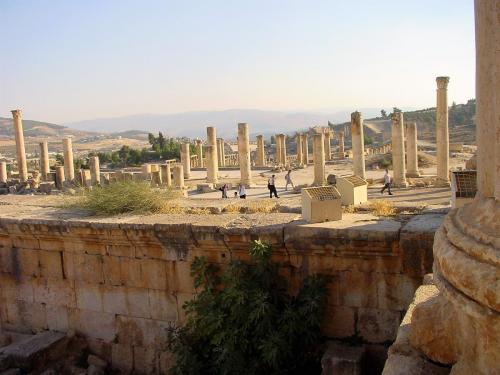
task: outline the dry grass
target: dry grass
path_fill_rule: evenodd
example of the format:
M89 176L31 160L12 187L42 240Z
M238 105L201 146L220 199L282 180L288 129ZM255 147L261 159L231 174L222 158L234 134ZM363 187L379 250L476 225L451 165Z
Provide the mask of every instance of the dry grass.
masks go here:
M386 200L374 200L369 202L369 208L372 214L376 215L377 216L391 216L395 215L396 211L395 207L394 207L393 203L390 202Z
M343 213L349 213L351 214L356 212L357 211L355 206L353 205L349 205L347 206L343 206Z
M277 202L269 200L243 200L236 203L232 203L225 207L223 211L225 213L269 213L277 211Z
M145 182L127 181L113 183L105 186L95 187L90 190L86 190L82 191L82 195L74 200L66 202L66 207L84 209L89 210L98 215L114 215L126 213L160 213L174 209L171 200L175 197L170 191L164 190L152 189L149 184Z

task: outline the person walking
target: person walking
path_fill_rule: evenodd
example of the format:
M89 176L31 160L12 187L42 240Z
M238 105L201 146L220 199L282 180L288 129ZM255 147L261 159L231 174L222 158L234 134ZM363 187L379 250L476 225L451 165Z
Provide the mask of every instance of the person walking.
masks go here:
M288 189L288 185L290 184L294 189L294 185L293 182L291 178L291 170L288 170L287 174L285 176L286 183L285 188L286 192Z
M228 188L227 184L223 184L219 189L222 193L222 198L225 199L223 198L228 198L227 194Z
M240 199L246 199L246 190L245 185L240 183L238 186L238 192Z
M384 193L385 189L388 189L388 193L389 195L393 195L391 191L392 178L389 173L388 169L385 169L384 182L384 187L382 188L381 193L382 194Z
M273 174L268 180L268 186L270 197L271 199L273 195L273 193L276 198L279 198L278 194L277 196L277 191L275 185L275 175Z

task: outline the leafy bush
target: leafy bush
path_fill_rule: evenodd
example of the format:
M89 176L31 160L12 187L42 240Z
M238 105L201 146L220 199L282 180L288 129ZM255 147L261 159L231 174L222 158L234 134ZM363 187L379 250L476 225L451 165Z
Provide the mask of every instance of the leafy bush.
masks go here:
M196 257L191 266L196 288L201 290L194 299L184 305L188 320L184 327L170 328L169 333L170 350L176 355L176 364L172 370L174 374L244 374L299 374L320 372L321 339L320 324L326 301L326 287L329 279L320 275L314 275L307 278L296 296L288 294L286 280L279 274L277 265L271 261L272 249L270 245L255 240L251 247L250 254L254 263L247 264L237 260L231 261L223 271L216 266L207 262L205 258Z
M109 185L93 187L92 190L84 191L83 196L70 204L70 207L87 209L97 214L106 215L113 215L127 213L148 213L161 212L168 206L168 202L173 196L167 191L160 191L151 188L149 183L136 181L123 181L119 182L115 182Z

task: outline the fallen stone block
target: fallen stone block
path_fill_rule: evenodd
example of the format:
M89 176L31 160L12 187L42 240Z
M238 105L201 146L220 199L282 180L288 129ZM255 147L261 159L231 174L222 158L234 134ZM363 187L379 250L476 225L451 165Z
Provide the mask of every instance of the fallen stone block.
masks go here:
M37 334L24 340L10 345L0 349L0 356L6 356L10 362L10 366L20 368L24 371L29 371L34 368L41 368L45 364L55 360L63 355L68 342L66 334L58 332L49 331Z

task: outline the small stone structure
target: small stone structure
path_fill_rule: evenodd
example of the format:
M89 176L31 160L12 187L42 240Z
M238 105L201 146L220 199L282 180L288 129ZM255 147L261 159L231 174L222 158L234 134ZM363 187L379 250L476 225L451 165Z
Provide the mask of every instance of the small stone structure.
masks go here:
M477 192L477 172L474 170L469 170L465 171L455 171L451 172L451 204L452 208L457 208L461 207L466 204L472 202Z
M365 164L364 147L364 143L363 122L361 113L357 111L351 114L351 127L352 141L353 163L353 169L354 175L361 177L363 179L365 179Z
M368 185L366 181L358 176L355 175L351 176L337 177L335 186L341 195L341 200L343 205L355 205L363 203L368 201L367 193L367 189Z
M337 189L333 186L322 186L318 187L305 188L301 189L302 201L302 216L304 220L310 223L317 223L321 222L341 220L342 218L341 196Z

